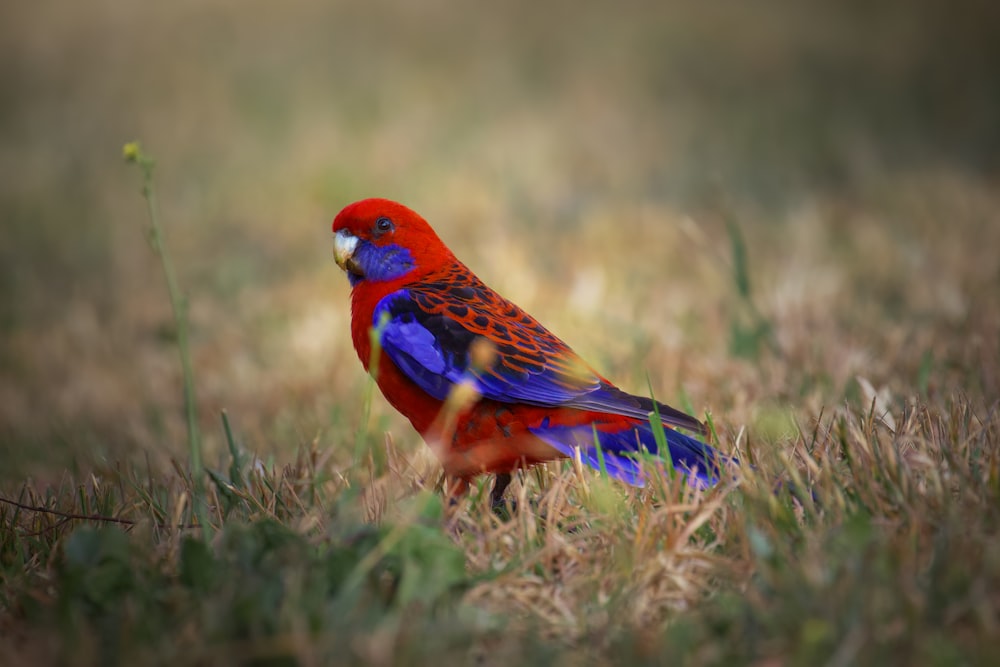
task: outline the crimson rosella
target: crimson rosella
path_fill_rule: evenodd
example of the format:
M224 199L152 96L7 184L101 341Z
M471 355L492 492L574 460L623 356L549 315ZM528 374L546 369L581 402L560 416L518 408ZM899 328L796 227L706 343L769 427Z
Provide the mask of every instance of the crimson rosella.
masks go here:
M577 454L583 462L633 486L643 484L642 454L661 456L650 420L656 413L664 425L669 461L693 483L704 486L716 483L726 457L673 427L704 433L704 426L694 418L668 405L621 391L582 360L572 349L519 307L493 291L456 258L421 216L400 204L384 199L363 199L344 208L333 221L335 259L351 283L352 341L363 366L373 374L385 398L410 421L439 457L446 473L456 483L453 492L465 491L471 478L482 473L497 473L492 499L498 503L515 468ZM473 387L475 400L464 402L448 419L446 405L459 386ZM489 355L475 353L482 340L488 341ZM373 358L373 330L379 347ZM368 367L377 358L377 369Z

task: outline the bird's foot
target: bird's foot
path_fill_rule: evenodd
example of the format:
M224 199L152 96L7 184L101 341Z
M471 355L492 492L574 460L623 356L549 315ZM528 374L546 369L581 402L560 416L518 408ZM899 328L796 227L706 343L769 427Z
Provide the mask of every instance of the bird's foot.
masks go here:
M516 509L516 501L511 501L509 508L504 499L504 494L511 481L512 478L510 473L498 473L495 477L494 485L491 494L491 507L494 513L505 519L509 519Z

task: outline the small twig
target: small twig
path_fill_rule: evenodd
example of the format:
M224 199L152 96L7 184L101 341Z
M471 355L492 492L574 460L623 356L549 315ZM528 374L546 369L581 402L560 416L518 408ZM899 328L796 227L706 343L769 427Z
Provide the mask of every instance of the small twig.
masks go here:
M135 525L135 521L126 519L95 514L84 514L68 512L37 506L28 505L12 500L6 498L0 497L0 502L7 504L26 510L54 515L62 517L68 520L90 520L117 523L127 525Z
M18 536L23 538L39 536L54 530L64 525L70 521L72 517L62 517L59 521L54 524L33 532L19 533Z
M85 514L63 511L55 509L21 503L4 497L0 497L0 503L7 504L24 510L62 517L62 521L35 533L21 533L20 537L27 537L36 536L53 529L71 520L93 521L132 526L136 525L138 521L127 519L97 514ZM199 524L194 523L173 525L158 522L154 525L161 528L168 527L175 527L179 529L187 529L198 528Z

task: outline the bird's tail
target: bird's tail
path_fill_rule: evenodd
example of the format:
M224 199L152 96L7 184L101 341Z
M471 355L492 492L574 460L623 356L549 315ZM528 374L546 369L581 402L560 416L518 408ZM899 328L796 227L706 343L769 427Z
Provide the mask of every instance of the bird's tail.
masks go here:
M663 426L667 452L660 451L651 424L629 419L615 424L601 423L570 426L544 426L531 430L535 435L565 455L575 457L578 451L582 462L630 485L644 486L642 459L650 455L666 463L672 464L675 470L687 476L690 483L702 487L712 486L719 481L723 467L734 460L706 444L669 427Z

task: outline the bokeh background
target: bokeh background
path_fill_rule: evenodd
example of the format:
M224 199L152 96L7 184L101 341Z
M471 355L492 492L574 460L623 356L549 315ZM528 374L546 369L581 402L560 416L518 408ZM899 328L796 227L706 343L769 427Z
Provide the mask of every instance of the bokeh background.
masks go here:
M179 370L162 273L146 241L147 224L138 171L120 158L123 143L138 139L157 161L155 178L168 242L190 301L198 397L210 462L223 446L217 411L226 407L250 450L280 459L313 440L336 449L359 425L366 381L348 340L348 285L331 259L330 220L343 205L367 195L395 198L422 212L480 277L533 313L601 370L631 391L645 391L647 373L658 397L716 415L725 433L747 427L762 437L789 435L794 422L863 394L859 374L887 401L960 395L987 406L1000 391L1000 76L1000 12L994 2L696 2L337 2L42 0L5 4L0 11L0 465L8 480L143 456L160 466L185 455ZM752 303L740 295L734 279L733 228L745 239ZM418 438L379 400L375 424L417 450ZM758 350L740 350L733 333L763 321L774 334Z

